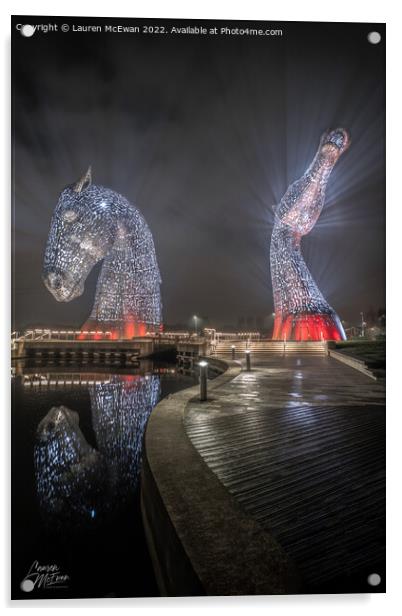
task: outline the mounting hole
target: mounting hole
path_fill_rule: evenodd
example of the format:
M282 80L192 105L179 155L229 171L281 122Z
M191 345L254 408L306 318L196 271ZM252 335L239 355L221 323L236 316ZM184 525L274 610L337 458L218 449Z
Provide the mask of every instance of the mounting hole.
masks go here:
M29 24L26 24L21 27L21 35L23 35L25 37L32 37L35 31L35 27Z
M380 575L376 573L373 573L369 575L367 579L368 584L372 586L378 586L381 582L381 577Z
M21 585L20 586L22 591L27 592L31 592L34 588L34 584L32 580L28 579L24 579L21 583Z
M367 36L368 41L372 44L376 45L376 44L380 43L381 39L381 35L380 33L376 31L371 31Z

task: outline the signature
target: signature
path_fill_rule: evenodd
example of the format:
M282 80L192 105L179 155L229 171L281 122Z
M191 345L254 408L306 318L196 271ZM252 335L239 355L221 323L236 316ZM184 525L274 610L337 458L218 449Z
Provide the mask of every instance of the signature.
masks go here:
M30 592L37 588L51 589L55 588L59 589L68 587L69 575L62 573L58 565L54 564L46 565L41 565L38 561L34 561L30 567L28 572L22 581L20 587L25 592Z

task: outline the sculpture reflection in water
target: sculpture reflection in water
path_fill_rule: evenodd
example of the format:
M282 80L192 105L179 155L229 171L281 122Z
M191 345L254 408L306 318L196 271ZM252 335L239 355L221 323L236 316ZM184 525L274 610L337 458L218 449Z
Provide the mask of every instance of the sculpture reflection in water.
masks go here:
M160 378L156 375L113 375L109 381L89 387L93 428L96 440L96 447L89 445L80 428L78 413L63 406L53 407L38 425L34 455L37 489L40 507L49 525L85 525L103 521L125 508L134 495L137 487L141 461L142 440L147 420L160 395Z

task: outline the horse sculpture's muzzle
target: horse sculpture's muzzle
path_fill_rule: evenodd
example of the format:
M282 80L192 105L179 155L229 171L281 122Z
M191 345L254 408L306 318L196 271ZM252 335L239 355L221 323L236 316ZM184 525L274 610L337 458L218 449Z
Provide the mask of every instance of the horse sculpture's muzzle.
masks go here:
M56 269L45 272L43 279L45 285L58 302L67 302L81 295L83 291L83 285L76 282L70 274Z

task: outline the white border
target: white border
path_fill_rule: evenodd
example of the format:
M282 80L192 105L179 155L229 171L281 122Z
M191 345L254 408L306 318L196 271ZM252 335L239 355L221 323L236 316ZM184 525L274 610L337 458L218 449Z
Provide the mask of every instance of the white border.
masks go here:
M402 407L398 387L402 346L398 341L401 331L401 265L400 250L402 221L401 216L402 205L400 172L401 158L401 55L400 46L402 21L399 3L390 0L357 2L338 0L334 3L306 0L290 0L274 3L264 1L248 0L236 6L233 1L204 0L197 5L182 1L164 1L136 2L115 0L111 3L71 0L62 4L49 1L4 1L1 7L1 21L3 58L1 64L2 76L1 117L4 139L1 151L2 159L0 167L3 193L3 203L1 208L3 237L1 242L0 279L2 291L1 312L2 366L9 367L9 355L10 213L10 124L9 120L10 106L10 14L145 17L166 17L224 19L244 19L290 21L387 22L388 75L387 134L388 139L387 188L387 278L388 380L388 466L387 470L388 480L388 568L387 595L349 595L176 599L121 599L9 602L9 595L9 440L9 370L1 370L0 390L3 398L1 413L3 419L1 456L4 476L2 484L7 490L2 497L1 524L3 534L0 576L2 606L19 610L29 607L33 610L66 608L73 611L124 608L149 613L163 610L164 614L191 609L193 614L222 610L237 614L249 610L266 615L267 610L287 614L297 610L298 615L352 613L378 614L378 612L393 613L401 603L399 589L401 570L401 489L399 457L397 453L401 448L401 426Z

